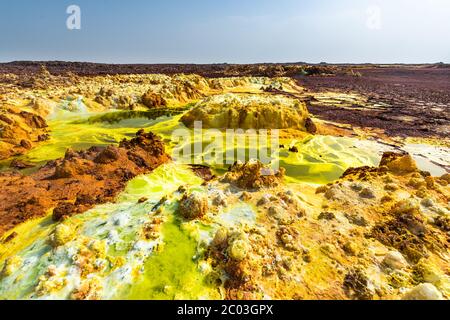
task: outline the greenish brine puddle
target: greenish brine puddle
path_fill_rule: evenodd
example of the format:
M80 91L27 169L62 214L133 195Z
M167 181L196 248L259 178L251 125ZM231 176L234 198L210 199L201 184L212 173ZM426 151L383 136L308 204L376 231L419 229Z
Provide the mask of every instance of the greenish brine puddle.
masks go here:
M174 299L181 300L216 299L220 299L221 297L217 288L210 283L207 276L199 271L197 245L197 241L193 238L185 231L183 231L177 219L172 218L172 220L163 226L164 244L161 252L148 258L144 265L144 274L140 281L133 285L127 298L129 299L160 300L170 300Z

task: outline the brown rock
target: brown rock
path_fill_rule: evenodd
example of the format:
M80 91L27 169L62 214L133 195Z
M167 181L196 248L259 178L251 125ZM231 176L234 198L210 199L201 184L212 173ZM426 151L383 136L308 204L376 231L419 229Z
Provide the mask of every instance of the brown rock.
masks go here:
M183 217L190 220L200 218L206 214L208 210L208 200L206 196L198 192L194 192L189 194L185 193L182 198L180 202L180 208L179 206L180 213Z
M230 167L228 171L221 180L223 182L232 184L240 188L247 189L258 189L262 187L271 187L279 185L284 180L284 168L281 168L276 172L265 166L260 161L250 161L244 164L236 163Z
M10 125L13 124L13 120L10 119L10 118L3 114L0 114L0 121L2 121Z
M23 148L28 149L28 150L32 148L32 146L31 142L25 139L22 139L20 142L20 144Z
M138 201L138 203L143 203L149 200L147 199L149 198L143 197L141 197Z
M30 168L34 167L34 165L25 161L17 159L14 159L10 164L10 168L18 169L20 170L28 168Z
M167 102L165 100L162 96L151 91L147 91L142 97L142 103L149 108L154 108L163 107L167 106Z
M53 222L54 221L60 221L64 219L65 217L69 217L77 213L77 209L75 205L73 203L67 202L60 202L54 209L52 215Z
M289 148L289 152L296 153L300 152L299 151L297 147L295 146Z
M409 154L405 153L384 152L382 159L380 163L379 167L385 166L391 171L395 173L405 173L414 172L418 170L415 162Z
M307 132L313 134L315 134L317 131L317 127L311 118L307 118L305 121L305 127Z
M107 164L118 160L120 156L118 148L113 146L109 146L103 150L94 160L95 163L103 164Z
M194 173L205 181L209 181L213 180L216 176L213 173L210 167L202 165L198 165L192 164L189 167Z
M67 150L64 158L51 161L35 172L27 176L10 173L0 174L0 184L2 188L0 195L0 234L29 219L45 216L53 208L53 216L56 221L66 216L81 213L89 209L94 205L111 201L126 187L126 182L137 175L150 172L171 159L165 152L164 144L155 134L139 131L134 139L122 141L119 147L101 148L96 147L83 151ZM107 162L112 159L117 158L114 162ZM103 161L94 162L95 159ZM134 158L129 155L134 154Z

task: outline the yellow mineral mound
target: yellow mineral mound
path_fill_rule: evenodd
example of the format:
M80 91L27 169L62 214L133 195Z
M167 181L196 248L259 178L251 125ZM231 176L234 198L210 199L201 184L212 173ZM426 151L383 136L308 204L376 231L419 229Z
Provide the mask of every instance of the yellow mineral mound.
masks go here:
M228 128L255 129L285 129L289 128L307 131L305 125L309 116L307 109L305 104L295 99L285 97L280 95L232 94L225 94L208 97L202 100L191 110L180 119L186 126L193 127L195 121L201 121L203 128L217 128L221 129Z

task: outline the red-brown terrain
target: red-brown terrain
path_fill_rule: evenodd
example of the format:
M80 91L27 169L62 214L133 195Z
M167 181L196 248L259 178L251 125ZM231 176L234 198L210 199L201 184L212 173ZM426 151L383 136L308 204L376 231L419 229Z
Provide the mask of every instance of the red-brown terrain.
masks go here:
M2 189L0 196L0 235L20 223L29 219L46 215L50 209L54 208L53 213L54 220L60 220L64 216L83 212L91 208L95 205L114 200L118 193L122 191L128 181L138 175L150 172L171 158L166 154L163 142L153 133L144 133L142 129L137 133L136 137L130 140L123 140L119 146L93 147L85 151L67 151L64 158L49 162L35 173L30 175L23 175L17 171L0 173L0 182Z
M368 102L386 104L381 107L361 110L357 108L347 109L331 106L325 108L310 105L308 109L314 114L321 118L332 121L350 124L361 127L371 127L383 129L388 134L407 137L428 137L432 136L443 137L448 137L450 133L450 68L446 67L426 66L417 67L411 66L390 66L388 67L362 67L357 69L361 76L355 77L347 75L336 75L328 77L310 77L300 76L296 77L300 84L314 91L325 91L334 90L340 92L355 92L368 97Z

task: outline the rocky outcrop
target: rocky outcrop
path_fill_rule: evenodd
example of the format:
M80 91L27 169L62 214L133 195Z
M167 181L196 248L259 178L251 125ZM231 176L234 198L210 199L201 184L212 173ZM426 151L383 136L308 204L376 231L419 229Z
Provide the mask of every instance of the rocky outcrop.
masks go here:
M317 189L318 194L323 194L323 206L334 215L333 221L340 221L336 230L345 230L341 219L347 219L353 227L343 233L352 235L351 243L355 244L367 242L384 252L376 266L370 263L372 252L363 250L359 251L360 271L358 278L348 276L343 283L349 298L373 298L377 295L381 298L392 297L410 300L442 299L444 293L448 295L448 278L445 271L448 267L448 258L446 254L450 247L446 221L449 215L448 210L449 188L445 177L432 177L429 172L420 171L412 157L405 153L385 152L378 167L349 168L338 181ZM371 276L376 268L387 277L382 279ZM371 295L361 294L371 289ZM372 291L375 286L383 290ZM324 223L323 228L329 228ZM359 286L362 282L364 286ZM361 233L356 232L360 229Z
M146 133L142 130L137 133L136 137L130 140L123 140L119 146L93 147L84 151L67 150L64 158L51 161L35 173L27 176L9 172L0 174L0 182L2 189L0 196L0 234L21 222L31 218L43 216L53 211L53 216L55 220L86 211L96 204L113 201L116 195L122 191L128 181L137 175L149 172L168 161L170 157L165 153L164 145L160 138L152 133ZM9 197L12 193L16 197Z
M230 167L227 173L222 177L221 181L225 183L229 183L239 188L246 189L258 189L264 187L274 187L281 184L283 181L285 169L281 168L276 172L258 161L254 160L246 163L236 163Z
M410 155L406 153L401 153L388 152L384 153L380 162L380 167L385 166L391 171L397 173L409 173L414 172L418 170L417 166L415 162Z
M430 300L443 300L443 297L441 292L433 285L429 283L425 283L417 286L404 295L402 299L405 300L423 300L421 301Z
M38 115L31 112L24 111L13 107L2 109L0 109L0 160L6 159L13 156L23 154L32 148L38 143L49 139L47 125L45 119Z
M167 106L167 103L164 98L157 94L149 90L142 97L142 102L146 107L150 108L154 108L163 107Z
M196 192L190 193L185 193L180 201L179 208L180 214L186 219L191 220L203 217L207 213L208 207L208 198L203 194Z
M213 261L214 272L227 275L224 284L227 299L354 299L408 299L429 300L448 299L449 295L448 259L447 254L449 247L447 224L441 222L443 217L448 217L448 176L432 177L427 173L420 171L407 154L385 153L378 168L365 167L350 169L344 177L332 183L317 188L317 197L309 195L308 187L304 185L294 191L284 184L272 184L273 180L261 181L258 172L261 166L254 162L249 164L237 164L221 179L208 183L209 195L212 205L210 211L227 212L236 202L248 204L257 208L257 224L249 227L221 227L216 231L205 258ZM301 280L296 281L298 274L303 274ZM216 187L223 188L224 192L220 193ZM207 224L208 218L201 221Z
M295 129L307 131L306 124L307 124L308 114L305 104L295 99L287 98L283 96L242 94L226 94L209 97L201 101L181 118L181 122L188 127L193 127L195 121L201 121L203 128L214 128L223 129L227 128L254 129ZM312 126L309 119L307 127L311 130Z

